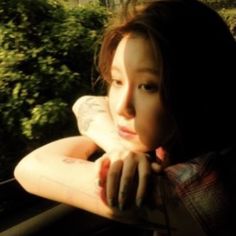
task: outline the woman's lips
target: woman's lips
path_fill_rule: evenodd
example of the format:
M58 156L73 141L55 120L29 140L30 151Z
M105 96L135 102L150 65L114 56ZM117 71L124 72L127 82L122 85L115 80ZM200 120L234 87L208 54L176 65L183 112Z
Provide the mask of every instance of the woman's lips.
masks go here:
M135 138L133 137L137 135L137 134L129 129L123 126L118 126L118 133L121 137L126 139L130 139Z

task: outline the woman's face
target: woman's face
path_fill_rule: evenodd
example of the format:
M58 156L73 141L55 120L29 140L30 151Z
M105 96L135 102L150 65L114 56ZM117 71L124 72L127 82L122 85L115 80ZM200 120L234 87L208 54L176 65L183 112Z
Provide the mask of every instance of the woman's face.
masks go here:
M109 93L109 105L111 113L113 119L118 133L121 138L122 142L126 147L135 152L145 152L153 150L162 145L163 145L170 131L170 120L167 116L160 97L159 87L160 81L160 67L157 60L155 58L150 42L145 37L129 34L124 37L120 42L115 52L111 67L111 83Z

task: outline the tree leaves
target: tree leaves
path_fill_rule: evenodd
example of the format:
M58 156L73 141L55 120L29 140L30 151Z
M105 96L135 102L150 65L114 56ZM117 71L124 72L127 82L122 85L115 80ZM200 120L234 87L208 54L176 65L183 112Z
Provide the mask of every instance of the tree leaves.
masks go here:
M91 69L93 65L93 59L94 51L109 13L103 8L95 4L69 9L55 1L37 0L0 0L0 115L0 138L1 142L0 153L8 159L16 160L31 149L51 140L77 132L76 125L71 109L73 102L80 96L86 93L91 93ZM12 150L12 146L17 147Z

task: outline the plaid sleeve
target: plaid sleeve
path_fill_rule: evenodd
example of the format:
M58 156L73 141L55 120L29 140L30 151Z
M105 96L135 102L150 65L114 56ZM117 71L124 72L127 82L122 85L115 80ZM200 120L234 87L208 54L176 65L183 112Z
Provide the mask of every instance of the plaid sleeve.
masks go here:
M205 232L210 235L233 235L232 230L233 225L232 218L232 214L233 212L232 207L235 209L234 199L232 202L232 196L230 199L230 190L225 183L225 181L230 181L225 178L229 170L224 166L230 165L231 159L221 153L210 153L206 155L201 156L184 163L180 163L166 168L165 173L173 186L177 195L190 213L200 224Z

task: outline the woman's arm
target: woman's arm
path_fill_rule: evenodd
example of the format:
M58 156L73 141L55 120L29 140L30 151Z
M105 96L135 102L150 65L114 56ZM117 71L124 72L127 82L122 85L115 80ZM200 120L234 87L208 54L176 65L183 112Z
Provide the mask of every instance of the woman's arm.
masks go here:
M110 113L108 106L108 98L104 96L83 96L78 99L73 106L73 111L76 117L79 130L81 134L90 138L100 147L107 153L112 152L115 150L123 150L126 148L120 143L120 138L115 130L113 122L111 118Z
M150 208L146 207L138 208L134 206L125 211L121 211L109 207L103 202L101 197L103 189L97 185L96 181L97 177L97 170L95 162L85 160L98 148L87 137L77 136L58 140L41 147L32 152L22 159L16 167L14 173L16 178L23 187L29 192L36 195L77 207L98 215L111 219L130 224L136 224L140 227L154 228L160 231L166 232L167 228L167 224L166 213L163 209L163 201L156 202L156 207ZM155 199L161 199L159 189L153 192L156 196ZM175 212L180 208L176 204L171 208L171 212ZM153 186L159 186L159 180ZM173 219L177 218L174 215Z
M97 176L97 172L96 163L86 160L97 148L92 141L85 137L78 136L58 140L41 147L32 152L23 158L15 168L14 175L19 182L28 192L56 201L61 202L86 210L104 217L127 223L136 224L147 226L156 227L156 222L164 227L165 219L163 213L157 210L155 213L159 214L158 218L153 219L153 213L146 209L139 209L135 207L127 211L122 212L107 206L102 200L101 196L102 192L102 188L98 186L96 182Z
M80 136L61 139L53 142L52 142L37 149L27 155L19 162L14 171L15 177L19 182L28 192L53 200L71 205L109 218L113 218L113 211L103 203L100 197L100 189L96 182L97 175L95 165L95 163L87 160L92 153L98 148L89 138Z
M37 149L27 155L19 162L14 171L15 177L19 182L27 191L40 196L73 205L81 204L78 202L81 197L75 198L75 194L83 193L83 188L87 187L83 183L85 177L86 175L87 181L92 181L93 177L92 172L87 170L93 170L93 163L85 160L87 159L96 151L97 147L90 139L82 136L75 137L71 137L62 139L52 142ZM75 190L79 187L79 191ZM92 189L88 189L88 191Z

